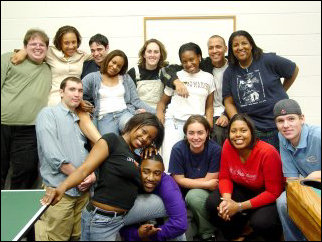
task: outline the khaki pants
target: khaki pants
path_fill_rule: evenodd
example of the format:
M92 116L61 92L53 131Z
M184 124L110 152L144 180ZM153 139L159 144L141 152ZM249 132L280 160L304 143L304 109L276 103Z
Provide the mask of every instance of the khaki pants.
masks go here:
M89 192L87 192L80 197L72 197L64 194L61 200L54 206L50 206L37 222L35 224L35 237L36 241L58 241L79 240L81 232L81 212L82 210L89 200Z

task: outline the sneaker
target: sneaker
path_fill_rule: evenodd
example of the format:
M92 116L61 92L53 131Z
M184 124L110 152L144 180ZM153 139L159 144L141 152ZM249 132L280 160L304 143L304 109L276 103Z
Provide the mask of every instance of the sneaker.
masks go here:
M202 238L201 241L216 241L216 237L215 234L214 234L210 235L210 236L206 238Z

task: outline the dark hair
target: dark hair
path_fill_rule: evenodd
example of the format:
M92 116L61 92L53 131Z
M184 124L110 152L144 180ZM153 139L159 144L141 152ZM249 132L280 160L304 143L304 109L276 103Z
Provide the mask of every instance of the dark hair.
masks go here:
M253 122L249 116L247 114L243 113L237 113L231 118L228 127L228 139L231 144L232 146L232 144L230 140L230 133L231 127L233 123L234 122L238 120L244 121L247 125L250 130L251 134L251 140L249 145L248 148L252 149L255 145L258 139L257 138L255 130L255 126Z
M206 118L204 116L200 115L191 115L187 120L185 123L183 127L183 131L186 136L187 134L187 130L189 125L193 123L199 123L203 125L205 129L208 134L206 141L206 143L209 139L210 133L210 125Z
M151 151L151 155L149 152L146 158L143 158L141 164L143 161L144 160L151 160L159 162L163 164L164 164L163 161L163 159L160 154L157 153L153 151L152 153Z
M65 80L64 78L60 85L60 89L64 90L68 81L72 81L78 83L82 83L82 80L80 78L72 76L68 76L70 77L66 77Z
M98 33L98 34L95 35L91 37L89 41L89 45L90 45L95 42L95 43L103 45L105 47L109 45L109 42L106 36L103 35Z
M208 40L212 39L213 38L218 38L222 39L223 42L226 47L226 42L224 38L222 36L218 35L212 35Z
M128 68L128 59L126 55L123 51L119 50L114 50L110 52L104 59L101 66L100 71L102 74L106 74L107 72L107 67L109 63L115 56L119 56L123 58L124 62L124 63L119 73L117 74L122 75L124 75L126 72Z
M232 48L233 41L236 36L243 36L247 38L252 47L252 55L254 60L258 60L262 55L263 54L263 50L256 45L254 40L251 35L247 32L243 30L239 30L232 33L230 36L228 44L228 60L230 64L234 65L238 65L239 62L237 58L234 56L233 51L233 46Z
M58 29L53 40L53 43L55 47L59 50L62 50L62 37L67 33L73 33L76 35L77 41L77 48L79 48L82 39L80 34L76 28L75 27L66 25L67 26L63 26Z
M155 146L157 149L161 147L163 141L164 135L164 127L162 123L159 120L156 115L153 114L148 112L143 112L145 113L139 113L134 115L126 124L123 130L122 129L122 134L124 134L130 132L134 129L138 129L144 126L152 126L156 128L158 130L157 135L154 141L153 142Z
M146 61L144 57L145 52L147 47L150 43L155 43L159 46L160 52L160 59L158 63L158 69L160 69L168 65L168 63L166 60L167 56L167 52L163 43L156 39L150 39L146 41L145 42L143 46L140 50L138 54L139 58L138 64L140 67L145 69L146 67Z
M29 29L26 33L23 42L24 46L27 46L28 42L32 39L36 37L40 37L46 45L48 48L49 42L49 38L45 32L39 29Z
M200 55L201 59L202 57L202 52L200 47L196 44L192 42L188 42L190 43L183 44L179 49L179 57L181 62L181 57L183 53L183 52L187 51L191 51L195 52L196 55Z

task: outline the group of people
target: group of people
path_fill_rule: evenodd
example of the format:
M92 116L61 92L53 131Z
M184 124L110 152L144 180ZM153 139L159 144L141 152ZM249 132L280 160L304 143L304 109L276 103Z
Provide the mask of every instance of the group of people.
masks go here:
M295 80L299 70L296 63L272 53L263 53L248 32L241 30L232 33L226 46L225 39L218 35L211 36L207 41L209 57L203 58L201 48L193 42L183 44L179 49L180 65L168 64L165 46L157 39L147 40L139 52L138 65L128 70L128 58L122 50L109 51L110 47L106 36L95 34L89 41L91 55L79 50L81 35L72 25L59 28L53 40L54 46L49 46L49 39L44 31L36 29L28 30L23 41L25 47L17 53L6 53L1 56L1 190L4 188L10 165L12 170L10 189L30 189L37 179L39 171L46 191L42 204L52 204L35 225L35 240L115 240L119 234L123 240L214 240L219 238L231 240L243 240L250 236L257 235L267 240L280 240L283 231L285 240L304 240L304 236L288 216L284 180L299 177L321 179L321 127L306 124L300 107L296 101L288 98L287 91Z

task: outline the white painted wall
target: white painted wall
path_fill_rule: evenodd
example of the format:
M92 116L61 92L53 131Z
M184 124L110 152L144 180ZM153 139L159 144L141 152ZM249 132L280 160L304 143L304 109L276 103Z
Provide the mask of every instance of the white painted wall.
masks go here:
M91 36L99 32L109 38L111 49L121 49L129 56L129 68L137 63L137 54L144 41L143 17L203 16L236 15L236 30L243 29L249 32L254 38L256 44L267 52L274 52L296 62L300 69L299 75L288 93L290 97L296 99L300 104L306 116L307 123L321 125L321 2L315 1L286 2L282 1L261 2L235 1L205 1L183 2L169 1L165 2L159 1L144 2L140 1L126 1L122 2L110 1L102 2L90 1L45 1L41 2L27 1L22 2L18 1L13 2L1 1L1 54L22 47L22 40L28 28L37 27L45 30L51 40L58 28L64 25L73 25L79 30L83 38L83 42L80 48L89 52L88 41ZM217 33L209 33L210 36ZM192 28L191 34L195 33Z

